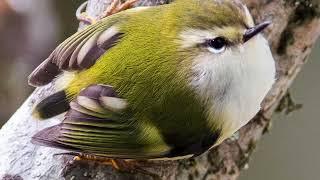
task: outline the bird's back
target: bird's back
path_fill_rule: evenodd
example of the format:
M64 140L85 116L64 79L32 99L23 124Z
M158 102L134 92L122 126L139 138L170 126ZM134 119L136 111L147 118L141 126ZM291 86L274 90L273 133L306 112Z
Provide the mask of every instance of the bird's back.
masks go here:
M153 124L160 130L167 142L174 144L180 143L181 148L189 143L193 143L207 133L199 134L196 132L200 129L204 132L211 132L206 126L204 109L194 93L187 84L189 75L187 70L190 65L190 56L185 57L184 54L179 52L177 37L178 26L173 25L174 21L160 21L166 16L170 16L175 15L165 7L159 8L150 8L136 14L114 26L119 32L123 34L117 44L105 53L92 67L77 74L67 89L68 94L72 96L76 95L84 88L92 84L107 84L112 86L119 94L123 98L127 99L130 109L127 115L133 117L138 121L149 121Z

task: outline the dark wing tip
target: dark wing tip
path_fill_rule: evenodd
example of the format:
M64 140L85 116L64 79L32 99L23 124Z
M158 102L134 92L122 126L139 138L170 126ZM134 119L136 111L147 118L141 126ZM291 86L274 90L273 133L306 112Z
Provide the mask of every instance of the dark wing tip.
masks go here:
M61 71L57 65L53 63L52 62L51 58L49 57L44 61L29 75L28 80L29 85L36 87L45 85L51 82L56 76L60 74Z
M70 71L71 70L79 71L90 68L106 51L114 46L119 40L122 37L123 33L111 31L107 29L98 29L102 27L97 23L92 30L92 28L88 28L85 30L77 33L70 37L58 46L47 59L43 62L29 75L28 80L29 84L36 87L45 85L51 82L55 78L64 70Z
M47 119L53 117L62 113L69 110L70 108L68 99L65 91L61 90L63 91L59 91L49 96L42 100L34 107L32 115L38 119Z

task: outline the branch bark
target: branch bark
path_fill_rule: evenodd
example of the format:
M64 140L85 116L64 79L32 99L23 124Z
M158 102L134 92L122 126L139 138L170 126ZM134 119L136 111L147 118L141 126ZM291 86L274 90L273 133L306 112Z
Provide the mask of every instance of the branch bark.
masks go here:
M272 48L273 53L277 63L277 81L273 88L263 103L261 112L248 124L239 131L238 137L226 140L223 144L201 156L193 159L177 161L157 162L139 162L142 168L154 174L161 179L237 179L241 170L247 167L248 160L257 142L268 129L271 116L290 86L292 82L301 69L311 51L313 45L316 41L320 34L320 14L319 5L314 2L311 6L311 0L302 1L294 0L263 0L259 1L253 0L244 0L258 22L270 18L273 22L273 26L266 34ZM49 85L45 87L36 89L26 101L3 127L0 132L0 177L3 176L3 179L63 179L155 179L155 177L141 173L127 173L114 171L111 167L89 162L76 162L72 164L68 163L71 157L65 156L53 156L63 151L50 148L35 146L30 143L31 136L43 128L50 126L59 122L59 117L46 121L36 121L30 116L31 109L35 102L54 91L55 90ZM90 15L97 16L110 4L110 0L89 0L87 11ZM158 3L165 3L165 1L147 0L142 0L144 4L152 5Z

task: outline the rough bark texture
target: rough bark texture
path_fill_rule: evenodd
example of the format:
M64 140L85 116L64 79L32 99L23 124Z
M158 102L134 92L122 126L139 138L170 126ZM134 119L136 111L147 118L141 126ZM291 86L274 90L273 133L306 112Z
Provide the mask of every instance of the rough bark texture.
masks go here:
M30 110L35 102L55 90L49 86L37 89L0 131L0 175L5 179L60 179L64 178L69 179L176 179L236 179L242 169L246 168L250 156L257 142L268 129L271 116L286 93L293 80L301 69L311 51L313 45L320 34L320 26L319 9L318 5L308 0L262 0L258 1L254 0L245 0L245 2L251 10L255 18L258 22L270 18L273 22L273 27L269 29L266 35L272 47L272 50L277 63L277 81L273 88L263 103L261 112L248 124L240 130L236 137L227 140L221 145L207 153L197 158L193 159L177 161L157 162L139 162L140 167L155 175L152 176L137 172L128 173L115 171L110 167L95 163L81 162L68 163L71 157L65 156L52 156L62 151L49 148L35 146L30 143L30 137L36 132L59 121L58 118L43 122L35 121L30 115ZM92 15L97 15L109 5L110 0L89 0L89 5L88 12ZM145 0L145 2L152 4L156 2Z

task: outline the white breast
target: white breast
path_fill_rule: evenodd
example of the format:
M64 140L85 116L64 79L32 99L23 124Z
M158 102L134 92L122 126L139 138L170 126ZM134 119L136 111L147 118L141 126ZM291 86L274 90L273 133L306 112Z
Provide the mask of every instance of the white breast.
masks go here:
M219 56L208 53L204 53L200 55L194 60L193 73L191 85L208 108L208 123L216 126L217 124L223 128L223 137L220 141L230 136L254 117L257 112L259 111L261 103L274 82L275 78L275 64L270 49L266 40L260 35L259 35L240 47L228 50Z

